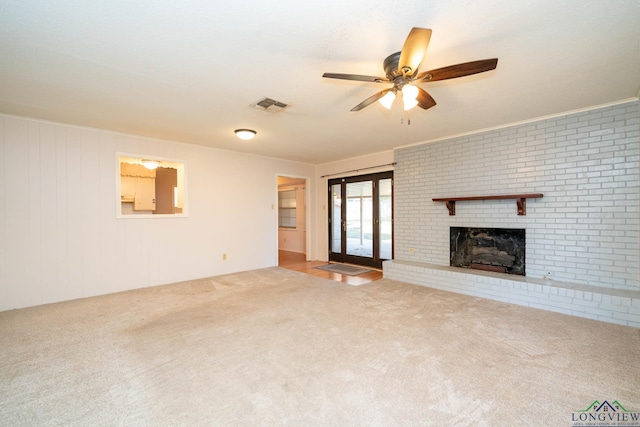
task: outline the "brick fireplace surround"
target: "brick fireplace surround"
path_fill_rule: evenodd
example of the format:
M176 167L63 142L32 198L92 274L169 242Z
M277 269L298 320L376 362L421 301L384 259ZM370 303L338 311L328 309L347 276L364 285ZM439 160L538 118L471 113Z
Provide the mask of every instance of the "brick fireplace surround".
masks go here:
M395 151L394 190L394 259L383 264L384 277L439 289L640 328L640 173L639 166L640 112L638 99L616 104L435 142L401 148ZM526 229L526 277L449 267L449 227L502 227ZM517 216L515 202L507 200L466 201L457 203L455 216L450 216L443 203L433 202L432 198L509 194L543 193L544 197L527 201L526 216Z

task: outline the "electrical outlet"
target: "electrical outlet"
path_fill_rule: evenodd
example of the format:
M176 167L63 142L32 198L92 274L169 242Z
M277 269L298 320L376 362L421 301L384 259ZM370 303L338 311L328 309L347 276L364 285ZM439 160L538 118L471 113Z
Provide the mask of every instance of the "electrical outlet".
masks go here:
M222 255L222 260L227 260L227 255L228 254L224 253Z

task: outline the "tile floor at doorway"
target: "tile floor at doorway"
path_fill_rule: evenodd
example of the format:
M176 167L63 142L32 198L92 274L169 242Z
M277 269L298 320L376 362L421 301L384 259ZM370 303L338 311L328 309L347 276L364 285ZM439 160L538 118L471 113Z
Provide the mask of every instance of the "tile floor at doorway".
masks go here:
M362 285L383 278L382 270L377 270L373 269L369 272L364 273L356 276L352 276L320 270L314 267L326 264L324 261L306 261L306 255L301 253L279 250L279 260L278 265L280 267L336 281L352 285Z

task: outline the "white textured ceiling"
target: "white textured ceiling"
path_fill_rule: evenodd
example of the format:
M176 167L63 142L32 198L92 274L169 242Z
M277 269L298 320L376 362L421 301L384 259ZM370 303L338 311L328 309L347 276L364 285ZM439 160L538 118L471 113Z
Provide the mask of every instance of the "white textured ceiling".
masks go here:
M289 0L216 2L209 0L181 2L169 0L120 0L98 1L0 0L0 112L318 164L416 143L636 97L640 86L640 0L365 0L306 2ZM356 113L348 110L387 85L322 79L323 72L347 73L383 76L382 62L387 55L400 50L411 27L432 28L433 34L421 71L479 59L499 57L498 69L483 74L421 85L438 101L434 108L403 113L397 105L389 112L376 103ZM291 105L279 113L265 112L251 106L266 96ZM253 141L239 141L233 134L233 129L251 127L259 133Z

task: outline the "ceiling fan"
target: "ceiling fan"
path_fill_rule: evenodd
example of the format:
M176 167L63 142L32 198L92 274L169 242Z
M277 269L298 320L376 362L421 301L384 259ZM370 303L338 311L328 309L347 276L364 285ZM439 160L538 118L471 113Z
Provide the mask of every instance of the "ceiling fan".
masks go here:
M368 98L351 109L351 111L359 111L377 101L390 110L398 92L401 92L405 111L417 106L426 110L436 105L435 100L423 89L415 84L461 77L493 70L497 67L498 58L481 60L463 63L418 73L418 68L424 58L430 39L432 31L428 29L414 27L410 32L401 51L390 55L384 61L383 66L387 77L379 77L350 74L324 73L322 77L338 79L378 83L392 83L393 87L381 91Z

